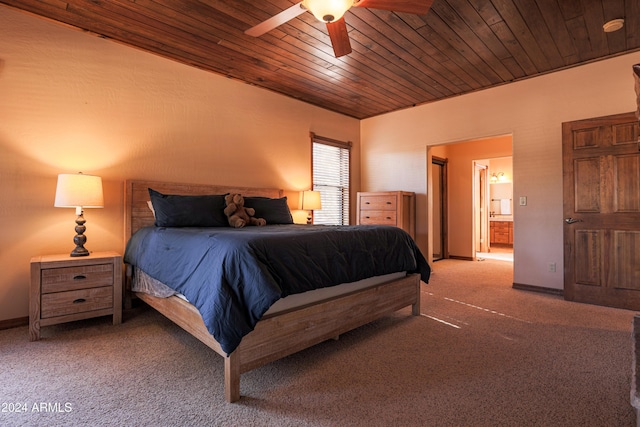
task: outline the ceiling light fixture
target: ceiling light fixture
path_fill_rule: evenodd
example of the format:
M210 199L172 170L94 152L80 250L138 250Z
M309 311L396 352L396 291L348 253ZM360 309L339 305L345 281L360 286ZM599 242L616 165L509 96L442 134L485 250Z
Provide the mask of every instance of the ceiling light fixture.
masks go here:
M304 0L302 3L305 8L312 12L315 17L322 22L329 23L334 22L342 18L346 11L350 9L354 5L354 0Z
M624 19L614 19L607 22L603 25L603 31L607 33L614 32L619 30L623 27L624 23Z

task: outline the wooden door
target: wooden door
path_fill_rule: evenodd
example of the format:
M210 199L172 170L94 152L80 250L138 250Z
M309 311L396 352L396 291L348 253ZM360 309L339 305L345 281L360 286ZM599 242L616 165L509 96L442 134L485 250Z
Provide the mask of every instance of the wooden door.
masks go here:
M563 123L564 259L564 295L567 300L636 310L640 310L640 148L638 122L633 112L611 116Z
M490 201L488 187L489 183L487 166L474 161L474 180L473 184L474 202L474 234L475 246L474 250L477 252L490 252L489 239L489 207Z

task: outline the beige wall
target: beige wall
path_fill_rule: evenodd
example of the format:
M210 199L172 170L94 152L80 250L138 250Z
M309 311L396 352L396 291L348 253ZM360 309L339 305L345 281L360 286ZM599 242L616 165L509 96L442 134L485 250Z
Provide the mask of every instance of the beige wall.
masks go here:
M359 121L223 77L186 66L0 6L0 271L0 321L28 316L29 259L34 255L69 252L73 247L74 210L53 207L57 174L81 171L103 176L106 208L86 210L88 250L123 250L123 180L128 179L149 179L283 188L289 190L307 189L310 184L310 131L330 138L353 141L353 189L359 189Z
M514 206L514 258L514 283L559 289L563 288L563 270L562 153L561 126L562 122L632 111L636 110L632 65L640 62L640 52L611 59L458 97L368 119L361 122L362 167L362 188L367 191L401 190L418 192L417 230L419 243L424 247L427 241L426 182L426 152L428 146L509 134L513 136L513 162L514 200L527 195L528 206ZM557 264L557 272L548 272L548 265L551 261ZM466 203L466 200L455 200L450 203Z

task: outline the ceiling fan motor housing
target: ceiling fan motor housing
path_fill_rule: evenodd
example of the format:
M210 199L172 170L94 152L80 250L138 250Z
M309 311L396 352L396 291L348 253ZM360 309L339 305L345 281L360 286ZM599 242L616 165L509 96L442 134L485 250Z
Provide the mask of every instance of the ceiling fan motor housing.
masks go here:
M332 0L328 1L324 0L304 0L300 3L307 9L319 20L325 23L330 23L339 20L344 14L348 10L353 6L354 2L353 0Z
M333 22L335 18L334 17L333 15L329 14L323 16L323 21L327 23Z

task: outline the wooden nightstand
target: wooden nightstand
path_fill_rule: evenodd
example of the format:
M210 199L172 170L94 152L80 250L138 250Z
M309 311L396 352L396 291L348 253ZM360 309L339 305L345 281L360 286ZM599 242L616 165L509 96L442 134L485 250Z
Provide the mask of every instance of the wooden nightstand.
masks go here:
M67 254L39 256L31 259L31 278L29 310L29 332L31 341L39 340L41 327L72 321L107 315L113 315L113 325L122 323L122 256L115 252L96 252L84 257L71 257Z

